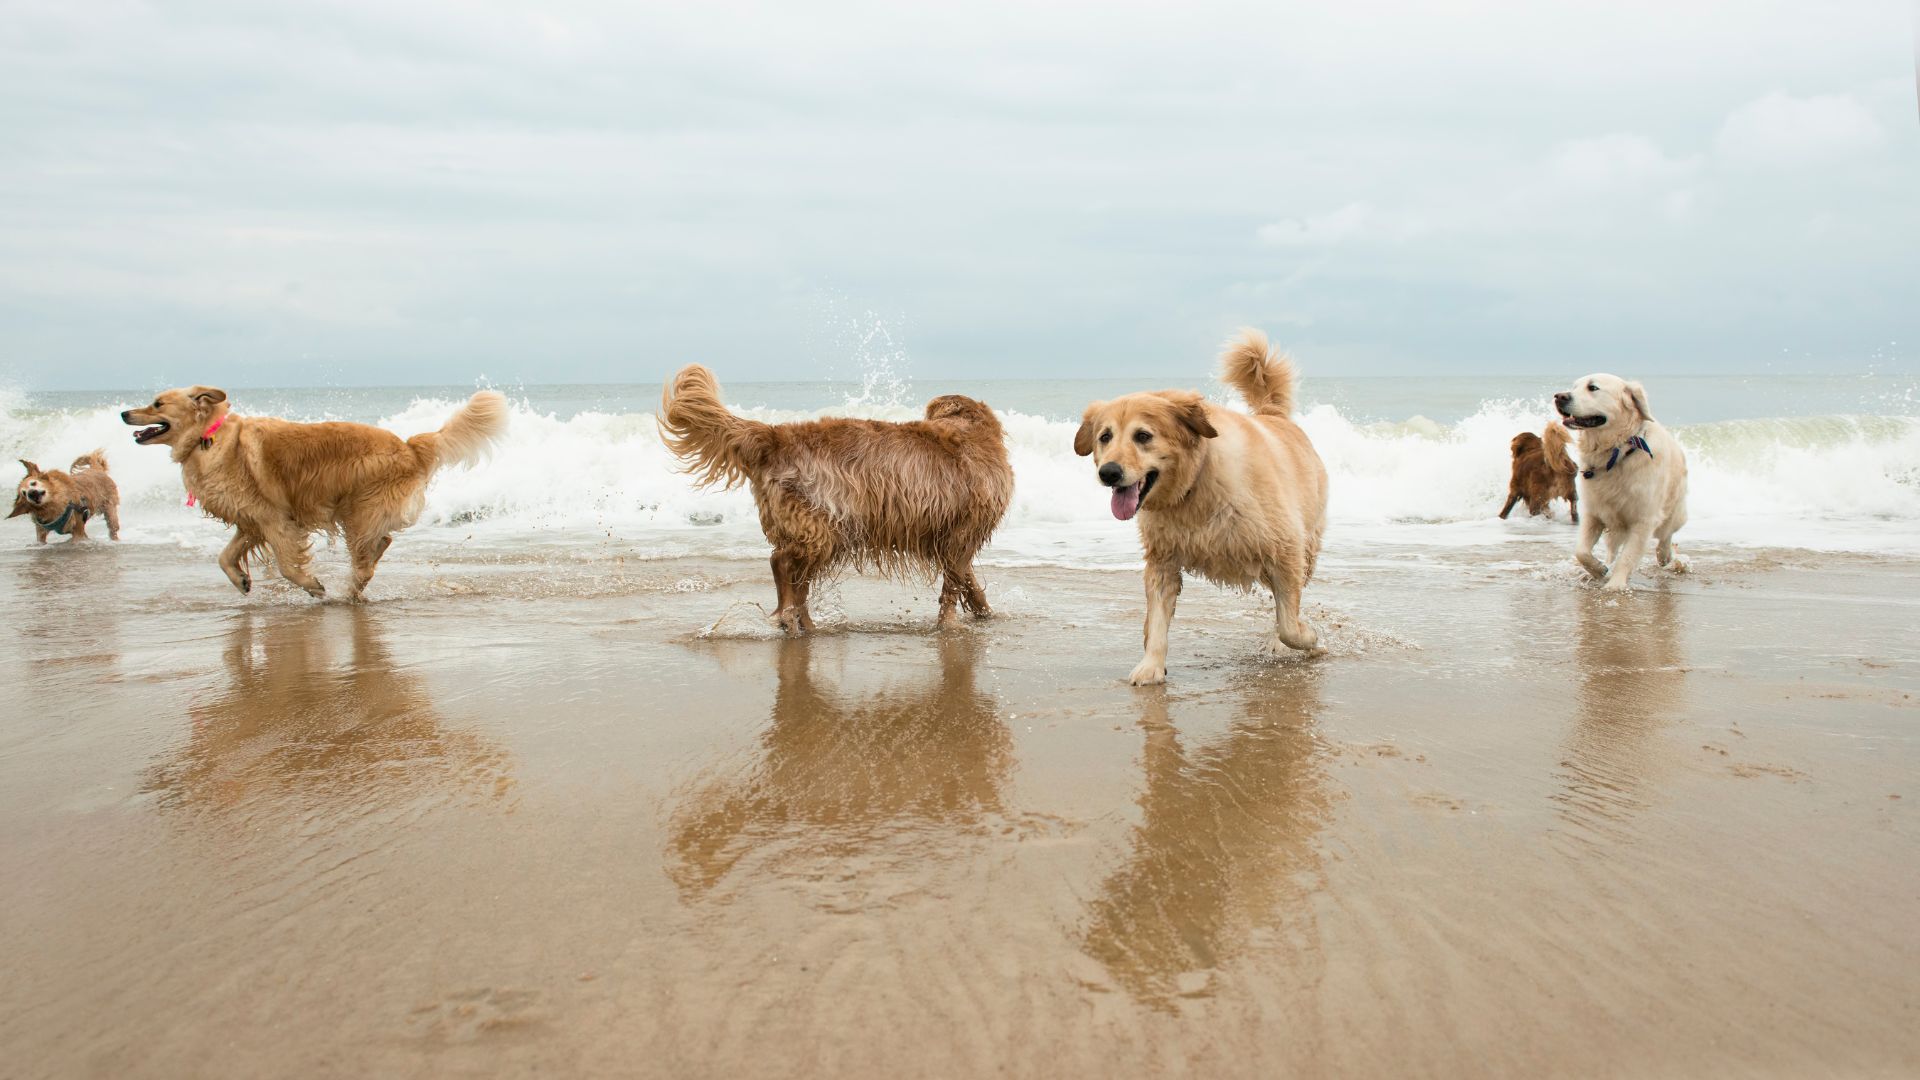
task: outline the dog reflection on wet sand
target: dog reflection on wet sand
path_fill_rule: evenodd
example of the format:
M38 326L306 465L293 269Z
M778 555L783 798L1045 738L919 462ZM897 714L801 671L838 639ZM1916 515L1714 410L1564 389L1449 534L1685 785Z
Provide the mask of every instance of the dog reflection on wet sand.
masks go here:
M1660 731L1685 712L1688 671L1681 641L1681 599L1668 592L1649 592L1629 604L1615 604L1596 596L1578 596L1575 655L1579 676L1578 707L1561 778L1565 789L1554 796L1566 821L1581 828L1581 835L1612 830L1647 804L1647 785L1662 772Z
M1194 723L1189 714L1176 724L1161 692L1142 702L1144 780L1138 824L1122 864L1103 881L1090 905L1082 947L1137 999L1156 1008L1173 1008L1179 996L1203 989L1221 967L1261 932L1272 931L1298 943L1307 933L1304 905L1294 902L1309 889L1300 879L1317 873L1321 861L1313 840L1329 819L1331 801L1312 726L1319 707L1318 672L1308 669L1264 674L1236 688L1245 700L1225 736L1185 746L1179 728Z
M970 636L944 635L938 643L938 678L876 693L846 694L815 683L815 639L789 639L776 642L778 685L768 726L761 738L756 760L744 776L715 782L688 796L670 823L671 875L684 891L705 892L737 869L759 864L780 873L789 859L809 865L902 840L912 843L915 857L936 857L956 831L982 830L1002 810L1001 791L1012 764L1011 739L992 697L975 687L981 644Z
M226 811L248 808L273 816L293 816L306 824L323 804L353 816L377 809L417 808L422 799L460 796L498 800L511 790L507 752L479 735L445 729L422 679L393 661L377 615L362 609L313 609L242 618L228 636L224 652L225 678L189 708L193 728L186 744L154 766L147 785L165 804ZM342 619L351 622L349 656L337 656Z

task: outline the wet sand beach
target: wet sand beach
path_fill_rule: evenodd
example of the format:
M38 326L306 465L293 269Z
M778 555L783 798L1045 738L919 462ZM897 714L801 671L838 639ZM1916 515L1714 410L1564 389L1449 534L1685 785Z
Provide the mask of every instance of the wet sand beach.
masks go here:
M276 582L239 597L204 556L152 545L0 549L9 720L0 730L0 1052L8 1076L502 1075L657 1076L1910 1075L1920 1070L1920 667L1920 563L1899 558L1700 548L1688 575L1652 574L1637 594L1613 600L1580 585L1559 537L1487 549L1336 551L1306 595L1329 655L1269 660L1256 651L1272 613L1267 601L1190 584L1180 603L1166 688L1129 689L1142 605L1137 571L983 567L998 618L956 632L934 630L932 589L849 578L827 593L817 636L782 640L760 622L772 592L764 562L545 554L465 560L401 539L365 605L316 604Z

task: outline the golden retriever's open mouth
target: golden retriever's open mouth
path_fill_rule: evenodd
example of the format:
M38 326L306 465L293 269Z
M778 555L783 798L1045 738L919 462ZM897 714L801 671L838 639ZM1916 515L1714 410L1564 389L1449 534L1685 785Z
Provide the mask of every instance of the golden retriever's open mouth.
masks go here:
M1118 519L1124 521L1132 519L1137 513L1141 503L1156 481L1159 474L1157 470L1149 470L1142 480L1126 487L1114 488L1111 497L1111 507L1113 515Z
M1598 415L1579 417L1568 415L1562 419L1565 427L1581 429L1596 428L1604 425L1607 421L1607 417L1603 415Z
M134 433L134 439L136 443L143 444L150 442L164 435L170 428L170 424L164 421L157 424L142 428Z

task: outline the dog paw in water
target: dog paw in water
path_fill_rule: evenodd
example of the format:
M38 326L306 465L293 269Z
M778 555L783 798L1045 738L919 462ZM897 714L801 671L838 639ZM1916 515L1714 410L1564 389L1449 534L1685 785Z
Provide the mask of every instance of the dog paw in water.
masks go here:
M1165 664L1148 658L1138 664L1129 677L1130 685L1137 686L1163 684L1165 680Z

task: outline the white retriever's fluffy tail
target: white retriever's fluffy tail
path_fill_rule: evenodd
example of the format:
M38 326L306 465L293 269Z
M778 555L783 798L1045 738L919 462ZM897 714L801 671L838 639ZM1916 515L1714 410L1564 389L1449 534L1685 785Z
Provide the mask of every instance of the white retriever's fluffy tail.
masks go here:
M407 441L415 447L432 453L435 468L451 464L477 464L505 434L510 409L504 395L491 389L476 392L438 431L413 436Z
M1241 394L1255 414L1290 416L1293 410L1296 375L1291 359L1270 345L1267 336L1259 329L1243 328L1237 337L1227 343L1220 357L1220 378Z

